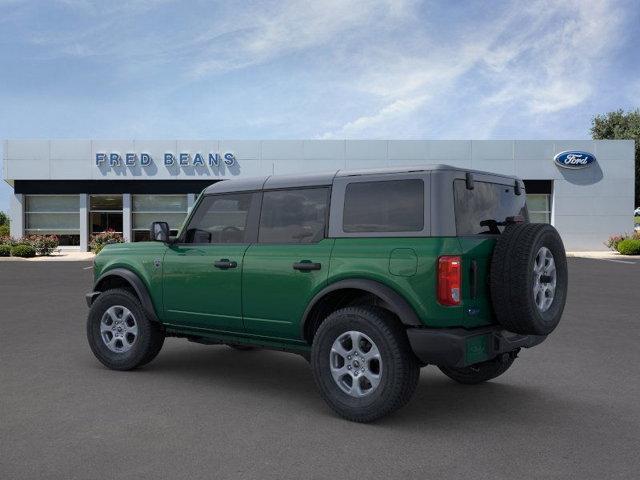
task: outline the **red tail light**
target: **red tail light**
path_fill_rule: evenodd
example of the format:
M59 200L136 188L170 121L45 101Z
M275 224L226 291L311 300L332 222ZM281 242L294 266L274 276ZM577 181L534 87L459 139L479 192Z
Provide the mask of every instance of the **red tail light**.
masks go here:
M439 303L443 305L450 306L459 305L461 300L461 258L458 256L443 256L438 258L438 274L437 295Z

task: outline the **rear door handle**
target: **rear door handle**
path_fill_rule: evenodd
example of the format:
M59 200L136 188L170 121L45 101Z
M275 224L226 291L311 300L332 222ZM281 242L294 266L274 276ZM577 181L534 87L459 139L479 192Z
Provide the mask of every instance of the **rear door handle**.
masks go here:
M293 263L293 269L301 271L305 271L320 270L321 268L321 263L312 262L307 260L304 261Z
M217 268L223 269L227 269L236 268L237 266L237 262L235 261L231 261L228 259L221 259L214 262L214 266Z

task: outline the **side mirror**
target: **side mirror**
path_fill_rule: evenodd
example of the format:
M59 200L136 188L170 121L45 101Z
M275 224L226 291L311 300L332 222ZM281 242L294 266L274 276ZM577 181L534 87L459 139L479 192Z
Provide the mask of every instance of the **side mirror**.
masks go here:
M158 241L166 243L169 241L170 233L169 227L167 222L161 222L152 222L150 230L150 237L152 241Z

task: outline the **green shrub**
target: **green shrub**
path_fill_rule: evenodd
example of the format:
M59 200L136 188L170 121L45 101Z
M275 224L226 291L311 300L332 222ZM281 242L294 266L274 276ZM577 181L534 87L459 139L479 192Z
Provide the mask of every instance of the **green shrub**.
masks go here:
M50 255L59 245L59 241L57 235L32 235L25 238L25 243L27 243L34 247L38 255Z
M604 242L605 246L611 250L617 251L618 244L629 237L625 234L623 235L612 235Z
M12 247L10 251L11 255L17 257L28 258L35 257L36 251L34 247L28 244L19 244Z
M624 240L619 243L617 249L620 254L625 255L640 255L640 239L629 238Z
M98 234L92 235L90 242L90 250L97 254L107 245L115 243L123 243L124 241L122 235L111 230L106 231Z
M0 244L0 257L6 257L10 256L11 248L11 246L9 245L4 244Z
M9 225L5 224L4 225L0 225L0 237L8 237L10 234L10 229Z

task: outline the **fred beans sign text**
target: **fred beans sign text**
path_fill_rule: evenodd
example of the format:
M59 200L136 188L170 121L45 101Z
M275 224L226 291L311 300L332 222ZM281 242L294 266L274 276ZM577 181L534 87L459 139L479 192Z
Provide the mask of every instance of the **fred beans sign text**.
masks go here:
M165 153L161 162L166 166L203 166L217 167L224 166L231 167L238 164L234 154L229 152L222 154L214 152L204 154L199 152L194 154L186 153ZM116 153L96 153L95 158L95 165L99 167L104 166L112 167L127 166L131 167L139 165L144 167L149 166L154 163L154 159L149 153L127 153L123 155Z

